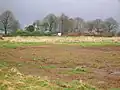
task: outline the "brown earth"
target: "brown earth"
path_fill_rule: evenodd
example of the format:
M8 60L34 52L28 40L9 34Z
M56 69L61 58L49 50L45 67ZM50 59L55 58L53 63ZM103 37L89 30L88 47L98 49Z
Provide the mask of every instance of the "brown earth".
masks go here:
M90 84L91 85L95 86L104 90L106 90L109 88L120 88L120 47L111 46L99 47L84 47L69 45L45 45L41 46L23 47L21 47L14 49L6 49L0 48L0 60L4 60L6 61L13 62L21 64L21 66L18 66L18 68L22 73L27 74L35 75L45 76L52 80L60 79L61 80L71 82L69 81L76 80L82 80L82 81ZM73 74L67 73L67 72L77 67L81 67L87 69L87 72L77 74L75 73L71 73Z

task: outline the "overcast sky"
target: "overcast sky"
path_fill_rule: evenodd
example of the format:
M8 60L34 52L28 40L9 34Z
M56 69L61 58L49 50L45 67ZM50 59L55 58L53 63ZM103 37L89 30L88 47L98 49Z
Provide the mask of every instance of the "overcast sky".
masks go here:
M2 12L6 10L7 9L12 10L16 17L20 22L22 25L23 26L30 23L35 20L40 19L41 19L46 15L49 13L53 13L57 15L61 15L59 14L64 13L67 15L71 17L75 17L78 16L86 20L97 19L95 18L100 18L104 19L111 16L117 19L118 21L120 14L120 2L117 1L119 0L0 0L0 12Z

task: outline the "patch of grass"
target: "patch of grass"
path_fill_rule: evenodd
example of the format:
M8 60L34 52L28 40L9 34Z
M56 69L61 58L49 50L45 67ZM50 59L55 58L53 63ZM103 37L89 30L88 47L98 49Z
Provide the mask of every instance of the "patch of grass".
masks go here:
M12 66L17 67L22 67L23 65L27 65L25 63L21 62L17 63L19 62L10 61L2 60L0 60L0 69L8 67L14 67Z
M87 70L85 68L77 67L76 68L68 72L70 74L78 74L87 72Z
M31 60L36 61L46 62L48 59L44 57L33 57L34 58Z
M88 39L87 41L83 39L88 37L81 38L80 40L80 37L72 38L74 37L66 37L68 38L64 37L58 37L60 38L56 37L23 37L25 38L21 37L18 37L20 38L22 38L22 40L21 42L17 42L16 39L14 42L14 40L12 41L8 39L7 41L0 41L0 48L16 48L22 46L33 46L44 45L48 43L48 44L52 43L53 44L60 44L75 45L79 45L84 47L95 46L120 46L120 42L118 41L116 42L111 40L114 40L114 38L109 39L108 37L108 39L104 38L103 39L101 42L98 37L97 39L96 37L96 41L91 40L94 39L91 37L89 38L91 38L90 42ZM14 38L9 38L12 39L17 38L17 37L12 37ZM95 39L95 36L94 38Z
M76 67L74 70L74 71L83 72L87 72L86 68L80 67Z
M2 60L0 60L0 68L8 67L9 65L6 61Z
M43 69L52 69L57 67L53 65L48 65L50 66L41 66L38 68Z
M65 82L58 80L56 80L56 84L59 86L65 88L62 90L96 90L96 89L84 83L77 80L72 81L71 83Z
M77 67L74 69L62 72L58 72L61 74L79 74L88 72L86 68Z
M57 79L54 83L51 81L42 79L42 78L38 76L25 75L21 74L14 66L14 68L10 68L0 69L0 77L2 77L2 79L0 79L0 90L96 90L94 89L90 86L81 82L77 82L77 84L75 83L68 83L60 81L57 81ZM83 89L80 89L81 88Z
M110 42L86 42L84 43L80 43L80 45L84 47L91 46L119 46L120 44L120 43Z
M0 83L0 90L7 90L8 88L8 86L4 84Z
M0 41L0 48L13 48L14 49L18 47L25 46L37 46L47 44L43 42L14 42L4 41Z
M108 89L111 90L120 90L120 88L111 88L113 89Z
M114 42L108 41L110 42L65 42L62 44L72 44L79 45L83 47L97 46L120 46L120 42Z

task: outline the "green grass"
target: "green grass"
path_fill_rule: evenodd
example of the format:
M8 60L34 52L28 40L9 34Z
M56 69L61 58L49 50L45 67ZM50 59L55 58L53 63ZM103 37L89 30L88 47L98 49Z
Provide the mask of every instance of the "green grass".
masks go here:
M120 42L104 41L102 42L70 42L58 43L60 44L73 45L79 45L83 47L96 46L120 46ZM48 44L45 42L14 42L4 41L0 41L0 48L13 48L13 49L18 47L25 46L36 46ZM56 42L56 44L57 44L57 43Z
M82 83L78 81L74 82L71 82L69 83L56 80L52 81L43 79L43 78L37 76L25 75L21 74L15 67L13 68L6 68L8 67L0 69L0 90L95 90L95 88L94 88L89 85Z
M120 88L111 88L113 89L108 89L111 90L120 90Z
M19 72L19 70L15 67L18 67L24 64L20 63L16 63L3 60L0 60L0 90L95 90L95 88L94 88L89 85L82 83L78 81L69 82L69 83L58 80L50 81L52 80L47 80L43 78L42 78L39 76L25 75ZM42 68L48 68L46 69L51 68L49 69L53 68L56 68L56 66L51 65L49 66L45 66Z
M26 63L21 62L17 62L4 60L0 60L0 70L1 68L12 67L17 67L18 68L26 65Z
M43 42L14 42L4 41L0 41L0 48L13 48L13 49L18 47L25 46L37 46L47 44Z
M75 45L79 45L83 47L97 46L120 46L120 42L113 42L109 41L107 42L65 42L62 44L67 44L71 45L71 44Z
M80 45L84 47L93 46L119 46L120 44L120 43L108 42L86 42L84 43L80 43Z
M41 66L38 68L43 69L53 69L57 67L53 65L48 65L50 66Z
M2 60L0 60L0 68L8 67L9 65L6 61Z
M86 68L75 67L77 68L70 70L62 72L58 72L61 74L70 74L68 75L78 74L87 73L88 72Z

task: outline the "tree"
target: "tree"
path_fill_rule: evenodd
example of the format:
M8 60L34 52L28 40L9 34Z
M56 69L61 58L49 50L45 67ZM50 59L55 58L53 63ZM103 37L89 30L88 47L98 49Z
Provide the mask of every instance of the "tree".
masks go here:
M7 11L3 12L0 16L0 22L2 23L5 33L6 36L8 32L8 31L14 24L15 19L13 13L10 11Z
M84 27L84 20L82 18L78 17L77 16L74 20L74 30L78 32L80 32Z
M46 22L44 22L42 26L43 26L44 30L45 31L49 30L49 24Z
M36 30L40 30L40 20L37 20L33 22L33 26L34 26Z
M59 18L60 32L65 33L69 32L73 30L73 25L74 21L73 23L74 20L71 18L70 18L64 14L62 14Z
M30 32L33 32L35 29L33 25L28 25L30 26L26 27L26 30Z
M118 22L111 17L112 18L108 18L105 20L105 24L107 31L108 29L108 32L116 31L116 30L119 26Z
M46 28L47 25L48 30L51 31L55 30L57 27L57 23L56 22L57 18L54 14L50 14L46 16L43 21L44 22L43 26L44 24Z
M59 32L62 33L64 32L64 19L65 15L63 14L58 18L59 28Z
M90 32L92 32L94 28L94 24L93 21L90 21L86 22L85 28Z
M19 28L20 30L20 24L18 20L14 20L13 25L12 23L10 30L11 28L12 32L16 32Z
M67 30L68 28L67 32L75 32L74 29L74 20L75 19L72 18L68 19L67 26Z
M100 34L105 30L105 24L101 19L97 19L93 21L95 31Z

